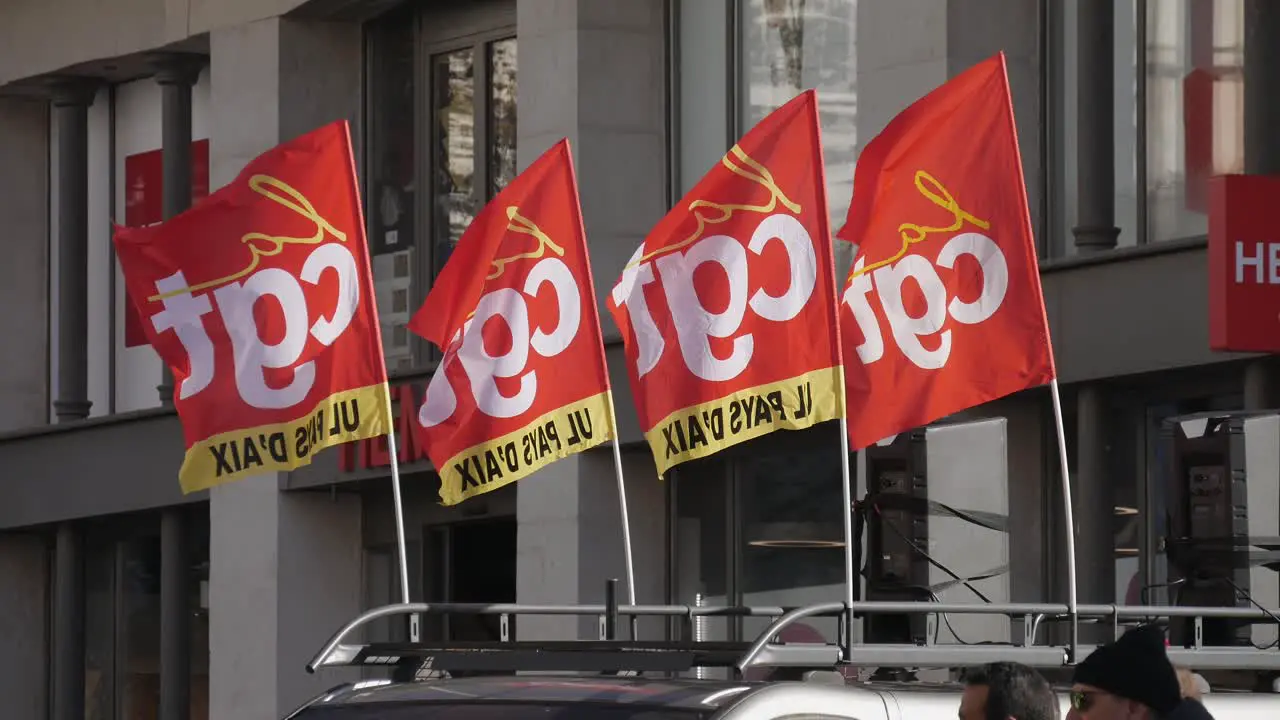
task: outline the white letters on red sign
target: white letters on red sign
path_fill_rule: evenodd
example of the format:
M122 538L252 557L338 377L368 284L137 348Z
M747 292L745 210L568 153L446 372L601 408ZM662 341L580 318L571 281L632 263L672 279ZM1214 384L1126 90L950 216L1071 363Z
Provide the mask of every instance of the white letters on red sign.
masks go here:
M721 235L703 237L685 250L662 254L652 261L639 262L643 255L643 246L636 251L611 294L615 305L626 307L638 346L637 373L641 378L655 367L665 352L665 341L653 318L643 288L660 277L665 300L672 317L683 362L690 372L705 381L726 381L737 377L748 365L754 352L754 336L749 332L739 333L748 308L758 317L773 322L788 322L802 311L813 294L817 277L817 260L811 237L800 221L791 215L777 214L766 217L755 230L746 246L732 237ZM781 242L790 263L790 282L785 293L772 297L761 287L748 297L751 268L770 241ZM696 268L709 263L719 268L728 279L729 299L726 309L716 314L707 310L699 297L693 281ZM711 338L732 339L732 347L727 358L715 357L710 346Z
M1280 243L1253 243L1256 249L1256 254L1246 254L1245 243L1240 241L1235 241L1235 284L1246 284L1245 267L1251 267L1253 271L1251 275L1254 284L1280 284ZM1264 278L1264 264L1266 271Z
M152 315L151 321L158 334L172 329L189 357L190 375L180 384L179 398L187 399L206 389L217 373L214 346L202 319L216 308L232 342L236 387L244 403L257 409L279 409L291 407L306 398L315 381L315 367L311 361L295 366L311 336L326 346L333 345L349 326L360 303L357 261L349 249L339 243L326 243L313 250L305 262L298 279L284 269L268 268L255 272L242 281L231 282L212 290L213 304L208 293L193 295L188 290L161 300L163 310ZM337 300L328 318L323 311L313 323L301 281L315 286L330 269L338 276ZM253 315L256 304L270 296L283 316L284 333L279 343L264 343ZM283 388L272 388L266 384L264 369L293 368L293 379ZM181 271L155 282L160 295L190 286Z
M980 264L982 275L982 288L978 297L968 302L956 296L948 301L946 285L932 263L922 255L909 254L894 263L857 276L846 289L843 300L849 307L865 340L856 350L863 364L873 364L884 356L884 341L879 321L867 297L875 289L895 343L905 356L921 369L940 369L946 365L951 349L951 331L943 329L948 316L961 324L976 325L991 317L1002 305L1009 283L1007 261L999 246L990 238L979 233L969 232L954 236L943 246L936 261L938 266L952 271L960 255L970 255ZM908 279L914 280L925 300L924 313L914 317L905 309L904 286ZM936 347L930 350L921 340L937 335ZM860 258L855 265L855 271L863 268L865 258Z
M473 399L480 412L495 418L515 418L532 408L537 396L537 370L527 369L530 350L545 358L555 357L568 348L577 335L581 321L581 297L577 281L569 267L560 258L548 257L539 261L527 277L521 292L511 288L496 289L482 296L473 315L460 330L461 343L457 345L458 333L451 340L450 349L442 363L442 369L456 359L461 365L470 385ZM440 371L428 386L425 401L419 412L419 422L426 429L450 419L457 408L457 397L447 374ZM543 284L552 286L558 306L558 322L551 330L531 326L526 296L535 298ZM501 355L492 356L484 346L483 329L487 321L499 318L509 330L512 340L511 348ZM495 380L518 377L519 389L510 397L502 393Z

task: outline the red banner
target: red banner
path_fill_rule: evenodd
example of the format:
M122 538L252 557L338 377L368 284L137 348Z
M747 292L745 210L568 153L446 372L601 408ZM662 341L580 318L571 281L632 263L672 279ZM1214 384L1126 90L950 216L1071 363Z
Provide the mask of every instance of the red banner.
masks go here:
M1209 343L1212 350L1221 351L1280 353L1280 255L1280 239L1275 238L1273 214L1276 198L1280 196L1280 176L1233 175L1217 176L1210 181L1210 200L1208 265L1209 277Z
M1003 54L999 54L965 71L903 111L863 151L856 167L853 200L841 237L860 247L844 291L841 317L848 398L848 426L853 448L862 448L903 431L1053 379L1055 374Z
M569 143L563 139L519 175L482 210L461 238L425 302L410 322L410 329L444 349L444 357L429 385L415 425L420 440L441 476L441 503L449 506L516 481L553 462L613 439L614 433L608 376Z
M251 161L233 182L169 221L146 228L115 227L114 240L130 298L136 303L149 342L174 373L174 402L183 425L187 451L179 476L185 493L265 472L283 471L309 464L314 454L325 447L387 433L390 429L386 377L348 128L345 122L333 123L273 149Z
M630 261L611 294L609 307L625 339L629 374L643 431L653 451L660 475L673 466L777 430L805 428L843 415L833 262L815 93L809 90L769 115L739 141L652 231Z

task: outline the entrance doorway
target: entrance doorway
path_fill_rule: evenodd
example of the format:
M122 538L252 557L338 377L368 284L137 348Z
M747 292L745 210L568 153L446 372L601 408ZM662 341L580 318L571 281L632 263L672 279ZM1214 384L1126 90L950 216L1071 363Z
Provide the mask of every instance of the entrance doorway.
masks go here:
M425 533L431 545L427 558L428 567L424 577L432 579L427 588L428 602L479 603L483 604L512 603L516 602L516 585L517 523L514 517L469 521L431 528ZM427 635L441 640L462 641L496 641L500 639L500 624L498 616L473 616L456 615L446 618L427 618ZM514 617L510 628L514 634Z

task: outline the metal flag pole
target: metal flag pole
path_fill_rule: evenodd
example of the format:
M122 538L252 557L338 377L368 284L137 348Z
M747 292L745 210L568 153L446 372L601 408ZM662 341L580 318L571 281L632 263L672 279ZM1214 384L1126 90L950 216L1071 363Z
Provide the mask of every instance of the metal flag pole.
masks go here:
M1063 512L1065 525L1068 584L1068 597L1067 602L1070 627L1070 644L1067 661L1069 665L1077 662L1077 653L1079 645L1079 631L1077 597L1075 534L1070 477L1065 439L1064 423L1058 382L1056 376L1050 383L1059 451L1062 493L1064 508Z
M607 392L611 425L613 429L613 438L612 442L616 477L618 489L622 528L625 568L627 578L628 602L632 607L636 605L636 590L631 535L629 521L629 515L619 442L619 431L616 418L615 406L611 388Z
M396 424L391 401L389 381L385 386L386 409L389 427L386 435L387 439L392 473L393 499L395 517L403 603L407 604L411 603L408 569L404 514L396 438ZM418 615L410 614L409 642L419 642L419 622Z
M839 418L840 430L840 445L842 478L843 512L845 555L845 573L846 577L844 602L846 606L845 619L845 636L843 640L847 651L852 647L854 614L853 609L855 583L857 579L854 558L853 506L853 493L849 454L849 439L847 427L847 415L843 412ZM837 391L844 394L844 369L842 365L839 371L840 383Z

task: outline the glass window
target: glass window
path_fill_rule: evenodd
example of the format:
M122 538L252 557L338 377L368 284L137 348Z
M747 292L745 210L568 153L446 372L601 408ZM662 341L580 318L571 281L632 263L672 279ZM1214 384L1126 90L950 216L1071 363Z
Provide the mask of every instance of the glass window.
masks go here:
M140 720L158 716L161 679L160 650L160 622L161 544L158 515L137 515L126 518L96 521L86 532L86 720ZM207 505L190 509L187 524L190 559L187 580L190 603L190 718L200 720L208 717L209 687L209 618L207 596L209 572L209 530Z
M473 53L470 47L435 56L432 60L433 112L433 248L432 277L437 276L479 207L474 201L473 180L475 173L475 106Z
M517 174L516 142L517 138L517 46L514 37L492 43L489 48L490 82L489 104L490 110L490 184L489 193L491 197L505 187Z
M413 372L431 355L426 345L411 338L406 326L477 211L514 177L517 171L516 142L517 45L510 26L459 38L447 37L450 23L441 24L428 8L408 4L371 22L367 35L369 50L369 117L367 201L373 272L388 369L393 373Z
M758 455L749 462L736 463L738 493L741 500L742 604L752 606L797 606L836 601L844 597L844 534L842 478L837 434L821 431L812 434L831 438L825 447L796 447ZM838 639L836 618L809 618L788 629L784 640L799 642L834 642ZM766 629L770 618L750 618L744 621L744 635L750 639Z
M1153 242L1206 235L1208 230L1208 180L1211 175L1244 172L1243 105L1244 0L1161 0L1147 2L1147 179L1149 236Z
M443 268L457 243L479 210L517 174L516 142L517 136L517 47L515 38L504 38L433 55L431 60L433 97L432 110L432 128L433 206L431 211L433 252L431 273L434 278Z
M744 133L777 108L806 89L818 89L832 234L843 225L852 194L854 166L859 148L857 130L857 4L856 0L741 0L741 45L742 79L739 135ZM843 277L852 261L852 245L837 240L835 251L838 276Z
M725 457L713 457L691 462L675 471L674 505L675 509L673 528L675 547L681 548L674 558L673 572L674 602L694 606L721 606L735 604L729 597L730 591L728 580L731 561L728 553L730 524L728 507L730 491ZM701 617L693 621L692 639L702 641L723 641L730 639L731 625L723 618ZM703 670L696 673L701 677L711 677L711 672Z
M415 214L416 184L415 99L415 17L411 9L401 9L379 20L370 30L370 125L366 187L369 245L385 356L389 372L403 372L413 369L413 350L406 326L420 299L420 289L415 281L416 219Z
M1054 165L1061 169L1052 202L1054 222L1051 231L1050 247L1052 255L1057 257L1070 256L1078 253L1072 228L1078 224L1078 141L1077 114L1082 100L1076 64L1079 45L1078 21L1078 0L1065 0L1051 5L1057 48L1056 59L1057 109L1055 120ZM1118 0L1114 5L1114 72L1115 224L1120 230L1116 247L1132 246L1141 243L1143 234L1139 224L1138 160L1139 156L1138 109L1138 0Z

